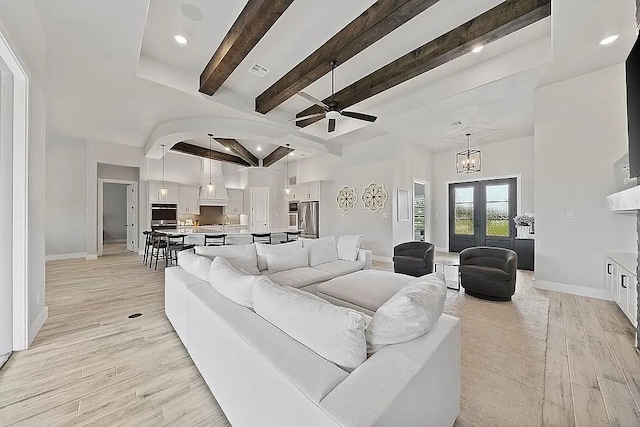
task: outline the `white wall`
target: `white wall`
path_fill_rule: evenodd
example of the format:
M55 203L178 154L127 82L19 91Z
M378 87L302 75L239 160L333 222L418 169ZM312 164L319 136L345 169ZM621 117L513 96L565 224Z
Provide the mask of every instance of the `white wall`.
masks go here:
M46 44L44 32L32 0L0 2L0 30L9 42L14 53L29 76L28 157L28 236L28 269L27 276L28 288L30 337L34 336L41 323L46 317L46 309L44 304L45 286L45 268L44 264L45 250L45 178L44 173L45 163L46 103L44 84L46 73Z
M283 229L286 227L287 215L287 203L285 197L285 174L283 170L273 166L269 168L245 168L247 184L244 193L244 198L245 214L249 215L249 224L251 223L250 214L250 189L254 187L269 187L270 229ZM239 181L244 181L244 178Z
M129 167L99 163L97 167L97 177L100 179L108 179L128 181L139 181L139 174L140 176L139 168L135 167Z
M86 233L87 183L86 179L87 169L86 157L87 153L85 140L49 136L46 147L47 158L46 173L46 196L47 224L45 238L46 256L53 256L67 254L86 254Z
M449 232L448 227L448 185L452 182L471 181L490 178L518 176L519 186L520 213L529 212L535 213L534 192L534 141L533 136L478 146L482 153L482 171L471 175L456 174L456 153L461 150L455 150L434 154L433 159L433 170L432 201L433 213L432 222L433 232L432 236L433 242L439 248L448 249Z
M104 183L103 194L103 234L105 243L116 242L126 242L127 234L127 184Z
M636 251L635 215L613 214L606 210L605 197L617 191L612 167L613 163L627 152L626 89L624 65L621 64L538 89L536 93L535 157L536 255L536 285L596 296L603 296L605 282L604 251ZM567 211L575 212L575 219L567 219Z
M325 216L326 222L333 223L333 228L327 231L319 230L322 235L363 234L363 247L372 250L375 256L392 257L393 246L392 207L393 180L392 171L393 141L387 137L381 137L373 140L360 143L344 148L341 157L329 156L317 156L296 162L297 182L301 183L319 180L332 181L331 202L320 206L320 215ZM335 197L339 189L345 185L355 187L360 198L365 186L374 181L383 184L389 194L389 201L383 210L373 213L365 209L360 199L356 205L355 209L347 213L340 211L335 201Z

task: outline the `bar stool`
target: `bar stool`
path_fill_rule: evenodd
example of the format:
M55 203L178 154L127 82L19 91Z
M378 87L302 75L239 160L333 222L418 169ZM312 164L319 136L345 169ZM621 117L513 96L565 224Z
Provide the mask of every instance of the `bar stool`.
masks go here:
M175 260L177 264L178 251L179 252L186 250L192 249L196 246L193 244L185 244L184 240L187 235L185 234L175 234L173 235L167 235L167 249L165 253L165 266L172 265Z
M204 246L222 246L226 245L226 238L227 234L205 234L204 239Z
M251 233L253 243L261 243L272 244L272 242L271 233Z
M152 241L149 268L151 268L154 263L154 256L155 258L155 269L157 270L158 259L160 258L160 250L162 250L163 254L162 256L166 263L167 243L166 234L154 231L152 231L150 235Z
M145 245L143 259L143 264L147 265L146 264L149 257L149 253L152 246L153 241L151 236L152 232L150 231L144 231L143 234L145 237Z
M287 231L285 232L286 238L287 239L280 242L282 243L286 243L298 240L299 237L301 233L300 231Z

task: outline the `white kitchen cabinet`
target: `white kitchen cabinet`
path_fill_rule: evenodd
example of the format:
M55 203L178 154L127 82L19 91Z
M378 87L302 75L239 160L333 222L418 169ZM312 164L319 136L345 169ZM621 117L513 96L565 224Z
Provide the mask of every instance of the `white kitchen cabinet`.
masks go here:
M290 187L290 192L289 201L298 201L302 202L311 201L319 201L321 194L321 181L313 181L313 182L297 184L297 185Z
M229 202L229 204L224 208L225 214L229 215L233 214L236 215L240 214L244 214L244 190L240 189L232 189L228 188L227 191Z
M179 198L178 209L180 215L199 215L199 206L198 202L199 194L199 188L195 187L185 186L179 186Z
M635 270L635 254L615 253L608 256L606 260L606 283L607 289L611 291L615 301L634 326L637 326L637 276Z
M162 181L148 181L148 196L149 202L157 202L161 201L178 203L180 198L179 191L179 184L174 182L165 182L164 186L167 191L166 195L163 198L160 194L160 190L162 187Z

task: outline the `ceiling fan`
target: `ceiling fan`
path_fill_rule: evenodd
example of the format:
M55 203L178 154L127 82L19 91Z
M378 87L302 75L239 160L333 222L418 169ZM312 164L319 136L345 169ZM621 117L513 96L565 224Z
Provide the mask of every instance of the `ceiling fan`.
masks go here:
M324 109L324 112L301 117L294 119L295 122L320 117L329 119L328 126L328 132L334 132L336 127L336 122L339 117L343 116L359 120L370 122L375 122L378 117L361 113L346 111L340 108L339 107L339 103L334 100L335 91L334 90L334 73L337 62L334 60L330 62L331 68L331 90L332 92L331 99L328 104L302 91L297 94L301 96Z

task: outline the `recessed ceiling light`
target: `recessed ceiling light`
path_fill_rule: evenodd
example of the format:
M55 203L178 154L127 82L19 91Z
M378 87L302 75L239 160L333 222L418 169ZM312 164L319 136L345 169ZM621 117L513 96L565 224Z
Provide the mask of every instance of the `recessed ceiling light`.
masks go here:
M611 44L616 41L619 37L621 35L617 34L614 34L616 35L611 35L606 37L600 41L600 45L607 45Z
M258 152L261 152L262 150L261 146L257 146L257 148L256 148Z
M484 46L485 45L479 45L475 46L472 50L473 53L478 53L483 50Z
M228 147L225 147L225 151L229 152L232 150Z
M187 44L188 41L187 41L186 37L185 37L181 35L176 35L175 34L174 39L178 44L184 45Z
M192 4L182 4L181 7L181 11L184 16L188 19L197 22L202 21L204 16L202 11L196 6Z

